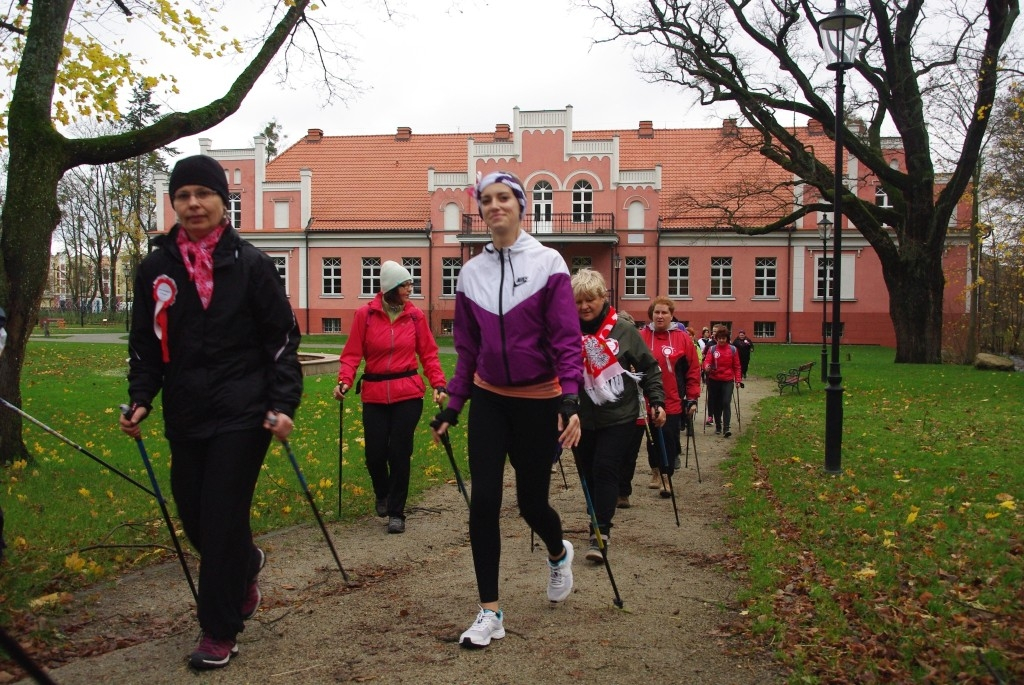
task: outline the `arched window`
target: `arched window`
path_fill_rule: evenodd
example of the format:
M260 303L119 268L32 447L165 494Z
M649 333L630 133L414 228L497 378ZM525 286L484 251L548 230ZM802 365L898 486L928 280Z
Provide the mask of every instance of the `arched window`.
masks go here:
M552 226L553 200L553 189L551 185L548 181L541 180L534 185L532 193L532 208L533 232L538 233L550 233Z
M572 221L575 223L586 223L592 221L593 207L593 192L591 184L585 180L581 180L574 183L572 194Z
M238 168L234 168L234 184L239 186L242 182L242 171Z
M632 201L628 207L628 229L634 230L639 229L643 229L645 226L644 222L645 216L645 208L642 202L638 201Z
M460 226L461 212L459 206L453 202L445 205L444 210L444 220L443 230L448 231L456 231L460 230Z

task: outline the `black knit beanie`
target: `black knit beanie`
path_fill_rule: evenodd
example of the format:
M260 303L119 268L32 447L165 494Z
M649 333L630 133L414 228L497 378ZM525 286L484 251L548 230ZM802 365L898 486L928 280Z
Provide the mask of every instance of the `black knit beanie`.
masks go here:
M224 169L219 163L211 157L204 155L196 155L179 160L175 165L171 173L169 183L169 192L172 200L177 190L186 185L197 185L207 187L220 195L226 207L229 205L228 186Z

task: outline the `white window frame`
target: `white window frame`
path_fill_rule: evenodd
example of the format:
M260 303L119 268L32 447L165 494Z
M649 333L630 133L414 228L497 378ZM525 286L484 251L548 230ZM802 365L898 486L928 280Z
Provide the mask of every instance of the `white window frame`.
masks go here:
M646 258L641 256L625 257L624 289L623 294L624 298L646 298L647 294L646 284L647 278L647 273Z
M234 229L240 229L242 220L242 193L240 192L230 192L228 196L229 203L227 209L229 221Z
M363 257L361 261L361 286L360 297L374 297L379 291L381 286L380 279L380 274L382 263L381 257Z
M462 266L462 259L459 257L442 257L441 290L440 298L447 299L454 298L456 294L458 279Z
M777 276L777 259L774 257L755 257L755 263L754 286L754 299L778 299Z
M402 266L407 269L411 275L413 280L413 290L409 297L416 298L422 298L422 283L421 279L422 273L422 259L418 257L402 257Z
M733 298L732 257L711 257L710 285L710 298Z
M690 298L690 270L689 257L669 257L667 266L668 286L668 297L673 298Z
M321 263L322 283L321 294L325 297L342 297L342 261L340 257L324 257Z
M574 184L572 192L572 223L591 223L593 220L593 198L594 194L592 185L587 180L579 180Z

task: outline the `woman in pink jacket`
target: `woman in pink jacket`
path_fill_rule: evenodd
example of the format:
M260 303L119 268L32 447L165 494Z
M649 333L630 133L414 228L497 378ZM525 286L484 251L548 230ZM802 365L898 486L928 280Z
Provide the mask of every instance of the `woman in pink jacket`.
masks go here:
M341 400L353 383L361 362L365 359L364 373L355 384L356 392L362 396L365 445L365 460L375 494L377 516L388 517L387 533L403 533L405 529L405 505L408 494L414 431L422 414L425 385L419 371L420 363L433 389L434 403L447 399L446 378L439 362L438 348L423 313L409 301L413 286L412 275L395 261L385 261L381 269L381 290L372 302L356 310L349 337L340 358L339 382L334 391L335 399Z
M703 368L708 382L709 394L708 404L716 426L716 433L726 438L730 437L731 406L734 387L740 385L742 381L741 363L737 350L729 341L730 331L724 327L718 329L715 334L715 344L706 348L704 353Z

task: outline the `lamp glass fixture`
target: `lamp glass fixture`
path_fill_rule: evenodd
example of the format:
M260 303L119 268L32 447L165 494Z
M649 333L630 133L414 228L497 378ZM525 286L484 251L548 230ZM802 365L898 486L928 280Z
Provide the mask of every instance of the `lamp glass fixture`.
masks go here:
M838 7L820 22L818 27L821 44L826 52L826 56L832 61L827 65L829 69L846 69L854 65L856 56L860 33L865 21L864 17L849 10L844 6Z

